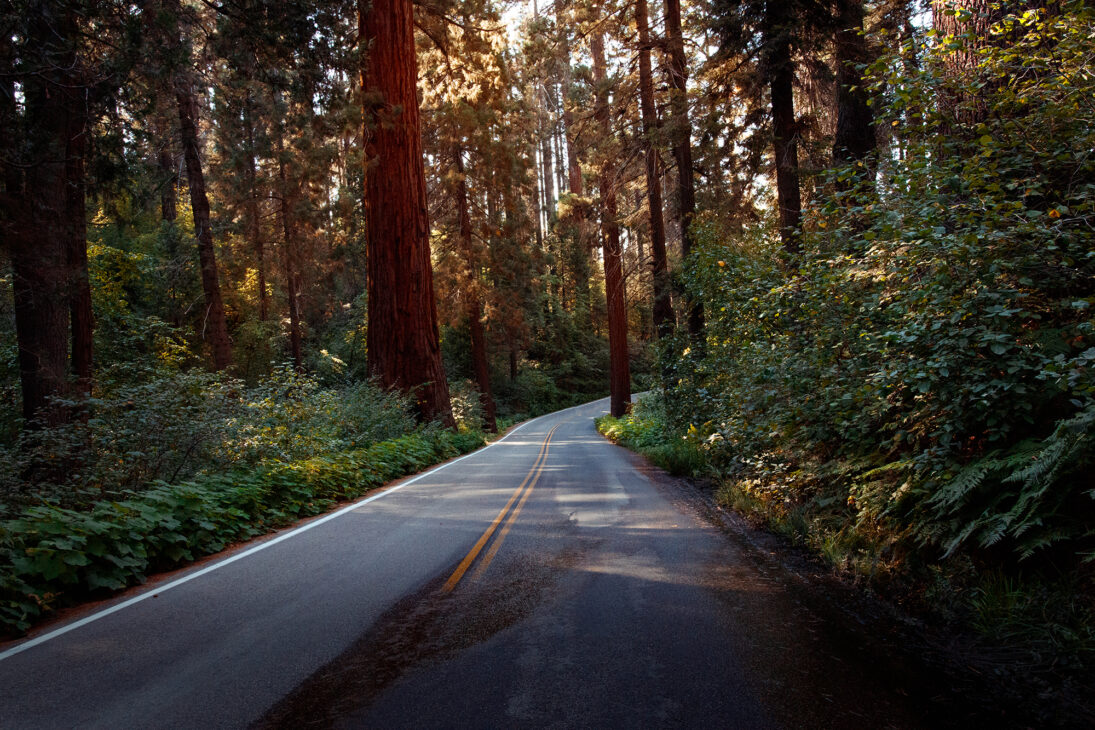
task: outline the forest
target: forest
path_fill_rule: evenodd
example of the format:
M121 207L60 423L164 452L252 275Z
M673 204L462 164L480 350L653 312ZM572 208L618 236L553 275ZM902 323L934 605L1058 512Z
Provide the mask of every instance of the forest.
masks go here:
M819 555L847 576L1001 640L1088 662L1095 647L1095 430L1095 10L1083 1L893 0L532 0L375 0L286 3L267 0L7 0L0 16L0 498L0 626L19 633L53 610L331 507L395 477L477 447L513 422L608 395L611 413L598 428L667 469L712 484L719 501Z

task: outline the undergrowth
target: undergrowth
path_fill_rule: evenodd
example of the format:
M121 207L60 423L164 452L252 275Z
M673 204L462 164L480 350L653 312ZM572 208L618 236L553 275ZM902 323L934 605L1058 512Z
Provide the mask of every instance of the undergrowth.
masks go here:
M908 530L895 524L863 518L848 497L848 484L878 478L861 466L835 459L823 461L795 454L799 468L790 469L788 455L775 452L755 456L753 467L766 463L767 469L726 469L693 427L670 424L661 394L637 401L630 413L621 418L605 416L597 420L597 429L609 439L639 453L674 475L714 479L716 502L804 548L845 576L900 602L917 613L930 615L942 623L964 625L980 635L987 646L1000 647L1023 663L1082 668L1095 661L1095 605L1090 575L1074 571L1057 571L1046 565L1025 564L987 567L986 557L963 553L932 557Z

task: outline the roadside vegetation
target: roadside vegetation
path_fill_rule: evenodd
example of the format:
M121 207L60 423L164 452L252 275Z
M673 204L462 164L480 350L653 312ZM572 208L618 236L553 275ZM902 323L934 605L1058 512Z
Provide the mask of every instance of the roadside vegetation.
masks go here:
M790 254L772 224L729 226L712 216L696 223L698 249L679 282L701 302L708 319L703 341L679 337L662 347L663 390L637 404L628 416L600 421L602 432L671 471L713 480L718 501L806 547L835 568L921 612L964 624L1034 667L1088 672L1095 664L1095 342L1095 226L1095 82L1090 63L1095 12L1083 3L1066 3L1053 13L1032 11L1002 16L990 34L1008 43L977 43L973 35L933 41L915 67L899 54L880 56L868 70L879 125L901 132L900 151L879 160L877 178L864 182L854 166L832 168L818 180L797 236L801 252ZM969 51L976 61L969 74L956 79L947 61L956 49Z

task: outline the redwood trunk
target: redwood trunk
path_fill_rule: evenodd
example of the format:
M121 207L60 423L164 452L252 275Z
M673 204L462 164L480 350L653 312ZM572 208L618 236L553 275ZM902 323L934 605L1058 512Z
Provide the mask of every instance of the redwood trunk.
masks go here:
M367 345L369 372L386 388L396 388L413 394L421 420L441 419L446 426L454 425L441 355L429 243L428 216L416 84L417 75L412 3L408 0L359 0L359 38L370 46L362 72L365 154L365 201L367 221L368 324Z
M683 40L680 0L665 0L665 20L670 91L670 106L673 116L673 152L678 166L678 190L682 244L682 256L687 257L692 253L694 243L691 227L695 213L694 169L691 144L691 127L687 89L687 62ZM688 330L696 343L704 328L703 303L689 298L687 306Z
M192 88L184 70L177 73L175 80L175 94L180 124L180 141L185 160L195 231L198 244L202 283L205 297L205 315L203 319L203 337L207 332L213 355L214 369L223 370L231 364L232 356L217 268L215 249L210 220L210 210L201 162L197 129L198 107Z
M777 0L769 0L766 6L765 44L768 48L767 69L772 107L773 143L775 162L780 231L783 247L791 256L800 253L799 228L801 217L801 204L797 147L797 126L795 121L793 95L794 68L787 25L790 21L779 13L783 5Z
M610 413L618 418L623 415L630 400L630 377L628 355L626 311L622 270L622 257L615 188L613 180L615 173L610 162L607 158L602 166L599 178L602 212L602 234L609 335L610 365ZM595 115L605 135L609 128L610 116L607 92L602 86L606 73L602 36L598 33L590 39L594 65L594 81L598 88Z
M636 0L635 11L639 45L639 68L640 102L650 227L653 285L653 316L656 332L660 338L671 335L675 322L670 292L670 285L666 255L665 231L662 207L661 173L658 155L654 142L657 126L650 55L650 43L648 23L648 10L646 0Z
M69 416L68 410L51 402L52 398L67 395L70 329L73 335L73 364L83 389L89 383L91 363L91 314L87 272L83 175L83 158L86 136L86 89L79 77L75 18L44 3L33 9L26 46L36 56L31 62L41 66L23 80L27 165L9 164L5 169L6 208L4 237L12 262L14 310L24 414L28 427L62 424ZM18 114L13 104L6 104L2 114L5 122L4 162L17 163L19 152L11 138L18 126Z

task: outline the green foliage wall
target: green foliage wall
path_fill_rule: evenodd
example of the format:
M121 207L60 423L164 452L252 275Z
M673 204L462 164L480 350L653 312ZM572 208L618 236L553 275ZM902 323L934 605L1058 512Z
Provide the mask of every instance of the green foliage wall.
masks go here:
M668 359L670 409L680 429L693 424L715 464L757 489L793 501L837 491L860 521L884 522L945 554L961 548L1000 548L1024 557L1054 544L1067 555L1087 554L1094 545L1095 488L1088 473L1095 449L1091 426L1095 415L1095 283L1095 78L1088 63L1095 12L1081 3L1069 3L1052 13L1031 11L1005 19L994 31L994 42L978 44L976 72L959 79L946 71L945 54L973 39L933 39L920 70L911 70L897 58L882 58L873 69L881 123L894 132L892 146L879 162L877 184L853 186L857 170L833 170L806 214L801 260L785 260L770 228L759 227L731 236L714 223L696 225L701 248L685 275L686 285L704 301L710 324L704 357L679 345ZM937 102L941 98L958 99L954 108Z

